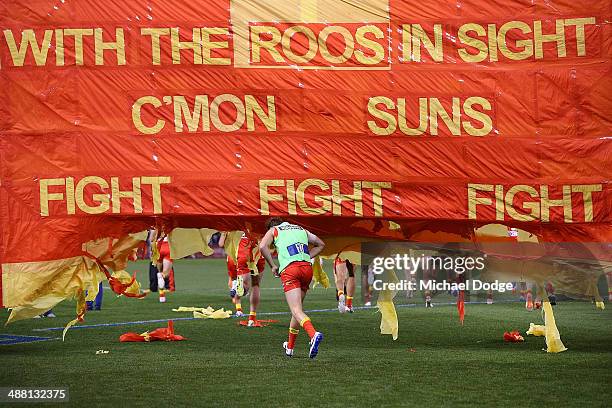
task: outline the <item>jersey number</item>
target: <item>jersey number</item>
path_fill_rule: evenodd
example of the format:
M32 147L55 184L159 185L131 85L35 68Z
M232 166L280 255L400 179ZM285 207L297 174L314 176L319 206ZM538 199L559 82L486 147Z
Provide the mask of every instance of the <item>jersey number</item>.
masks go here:
M288 246L287 245L287 250L290 256L292 256L300 254L309 254L309 250L307 245L303 243L295 243Z

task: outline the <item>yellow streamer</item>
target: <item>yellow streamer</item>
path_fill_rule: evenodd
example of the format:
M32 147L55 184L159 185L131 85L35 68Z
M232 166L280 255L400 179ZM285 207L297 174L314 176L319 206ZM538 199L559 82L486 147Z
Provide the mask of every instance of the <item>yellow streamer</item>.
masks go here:
M205 256L212 255L214 251L208 246L208 244L213 234L217 232L216 230L205 228L198 229L192 228L174 228L168 236L171 258L174 259L178 259L200 252Z
M330 287L330 283L328 275L325 272L322 267L319 255L313 259L313 278L314 282L313 287L319 284L326 289Z
M377 303L377 306L381 314L381 321L380 330L383 335L388 334L392 335L393 340L397 340L399 330L397 313L393 301L397 291L392 291L388 289L384 290L380 291ZM384 282L399 282L394 271L389 271L385 273L385 278Z
M69 329L82 319L86 311L86 304L85 295L83 290L79 290L76 297L77 298L76 311L77 317L68 323L64 329L62 335L62 341L65 341L65 337Z
M545 320L545 333L547 348L546 352L553 353L558 353L567 350L560 338L560 334L557 328L553 312L552 307L549 302L545 301L543 304L543 309Z
M227 311L222 308L216 310L210 306L206 308L196 307L185 307L181 306L176 309L171 309L175 312L192 312L194 318L209 319L222 319L231 318L232 312L228 310Z
M239 243L242 236L242 231L232 231L228 232L225 240L224 248L227 255L235 262L237 262L237 252Z

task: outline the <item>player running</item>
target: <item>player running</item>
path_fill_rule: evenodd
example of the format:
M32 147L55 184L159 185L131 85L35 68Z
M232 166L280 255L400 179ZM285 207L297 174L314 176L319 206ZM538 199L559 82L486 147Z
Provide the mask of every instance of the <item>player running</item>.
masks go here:
M157 275L158 281L159 301L162 303L166 302L166 298L165 294L166 290L173 292L175 291L175 281L174 276L173 261L170 256L170 249L168 237L169 236L165 235L159 238L156 245L159 254L159 258L156 265L158 271Z
M274 276L281 278L286 299L292 315L289 330L288 341L283 344L286 356L292 356L300 325L304 328L310 337L309 357L313 359L317 355L320 344L323 339L323 333L316 331L310 319L303 311L303 302L313 276L311 261L324 249L324 242L315 235L297 225L285 222L279 218L271 218L266 225L268 230L262 239L260 245L260 251L272 269ZM273 260L270 249L272 243L276 248L280 266L276 266Z
M257 240L243 234L238 245L237 256L237 275L236 296L243 296L250 292L250 310L248 322L248 327L254 326L256 322L256 313L260 300L260 280L265 267L265 261L261 256L255 264L256 257L259 253Z
M265 266L265 260L260 256L256 263L255 260L259 254L258 244L257 240L243 233L238 244L236 258L236 262L233 266L233 260L228 255L228 273L231 281L230 294L236 307L236 316L243 316L240 299L250 292L250 310L248 324L249 328L256 324L256 314L257 308L260 302L260 282ZM224 233L219 241L219 246L224 248L226 236Z
M240 297L236 295L235 289L237 284L236 282L237 278L237 267L235 262L228 254L227 258L228 282L228 288L230 291L230 296L235 307L235 316L239 317L243 316L243 313L241 305ZM222 245L219 246L222 247Z
M334 261L334 275L337 292L338 309L340 313L347 313L345 312L353 313L353 299L355 291L355 286L354 265L348 260L342 260L338 255Z

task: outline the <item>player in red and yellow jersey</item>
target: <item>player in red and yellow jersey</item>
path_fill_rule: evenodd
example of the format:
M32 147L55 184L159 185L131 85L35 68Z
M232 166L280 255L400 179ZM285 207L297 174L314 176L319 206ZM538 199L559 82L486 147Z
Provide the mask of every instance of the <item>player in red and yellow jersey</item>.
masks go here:
M230 272L230 263L231 257L228 255L228 272L232 284L230 292L236 306L236 315L241 317L242 313L240 302L240 298L250 292L250 309L248 327L255 325L257 308L260 302L260 288L259 284L265 267L265 260L260 256L257 239L243 233L238 244L237 248L235 268ZM219 246L223 247L225 243L225 235L223 235L219 242ZM235 269L235 278L232 276ZM256 263L255 260L259 257Z
M228 282L228 288L230 291L230 296L235 307L235 314L239 317L243 316L243 313L241 305L240 297L236 295L235 291L237 276L237 267L235 261L229 256L227 256Z
M353 299L355 291L355 286L354 265L347 259L343 261L338 255L334 261L334 275L337 292L338 309L340 313L347 313L345 312L353 313Z
M254 325L256 320L256 313L260 300L260 280L265 267L265 260L260 255L257 240L243 233L238 246L237 255L237 271L238 277L236 291L237 295L243 296L250 292L250 309L248 325L250 327ZM260 257L255 265L255 259L259 256Z
M164 236L157 241L157 248L159 253L159 257L157 265L158 273L158 283L159 299L161 303L166 301L165 293L166 289L172 292L175 291L175 283L174 276L173 261L170 256L170 248L167 236Z

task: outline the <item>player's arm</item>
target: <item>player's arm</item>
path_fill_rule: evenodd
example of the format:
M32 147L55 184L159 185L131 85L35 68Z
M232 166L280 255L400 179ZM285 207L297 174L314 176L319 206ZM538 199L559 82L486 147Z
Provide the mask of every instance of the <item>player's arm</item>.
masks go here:
M308 241L309 247L310 245L309 251L311 258L314 258L319 255L324 248L325 244L320 238L308 231L307 230Z
M266 261L272 269L274 274L275 268L278 269L278 266L275 265L270 249L270 247L273 243L274 237L274 228L270 228L263 237L259 245L260 252Z

